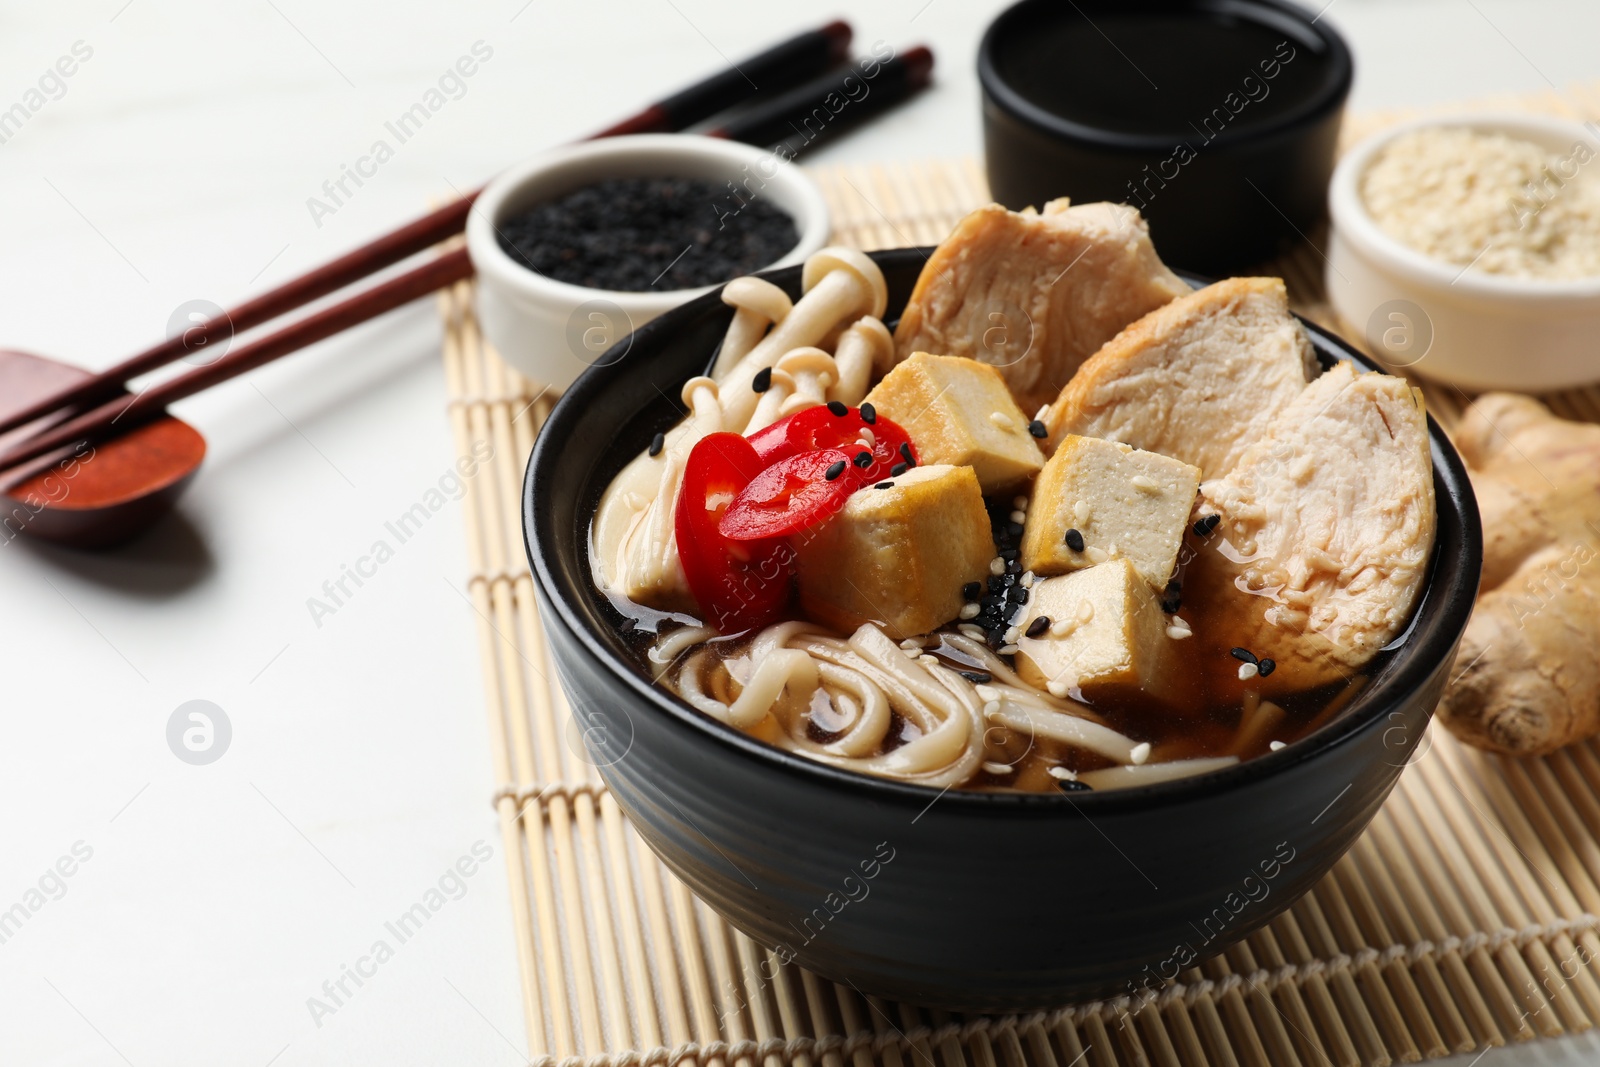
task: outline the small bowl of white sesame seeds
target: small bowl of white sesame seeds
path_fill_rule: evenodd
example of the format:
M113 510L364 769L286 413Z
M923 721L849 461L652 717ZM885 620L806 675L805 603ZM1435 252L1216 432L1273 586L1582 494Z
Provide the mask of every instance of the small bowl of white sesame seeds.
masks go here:
M1349 151L1335 172L1330 189L1331 235L1325 272L1330 301L1349 327L1383 363L1472 389L1551 390L1600 380L1593 339L1600 331L1600 126L1532 115L1474 115L1421 120L1378 134Z

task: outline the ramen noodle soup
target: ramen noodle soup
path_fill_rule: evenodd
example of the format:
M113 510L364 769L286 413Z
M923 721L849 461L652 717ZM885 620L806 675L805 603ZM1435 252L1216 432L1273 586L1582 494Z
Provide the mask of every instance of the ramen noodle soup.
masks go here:
M709 374L683 383L684 418L659 432L602 493L589 533L593 576L650 676L698 711L770 744L832 766L939 788L1046 792L1114 789L1201 774L1281 748L1336 716L1404 632L1425 581L1436 521L1426 419L1419 395L1400 378L1319 364L1277 278L1230 278L1194 292L1161 263L1138 212L1123 205L1053 202L1037 213L987 206L964 219L931 257L892 333L883 275L866 255L830 247L806 261L799 300L758 277L730 281L722 296L735 312ZM1025 308L1026 352L993 343L992 322Z

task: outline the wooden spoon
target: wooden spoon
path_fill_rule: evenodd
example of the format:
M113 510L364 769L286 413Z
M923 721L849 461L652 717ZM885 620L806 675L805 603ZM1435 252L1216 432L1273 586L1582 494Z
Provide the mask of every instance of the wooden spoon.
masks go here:
M164 414L100 443L68 445L9 472L1 480L4 513L0 515L0 541L8 541L21 533L78 548L108 548L131 540L167 512L188 484L205 456L206 444L200 433L187 423ZM92 375L86 370L29 353L0 349L0 419ZM58 416L35 420L0 438L0 452L62 419Z

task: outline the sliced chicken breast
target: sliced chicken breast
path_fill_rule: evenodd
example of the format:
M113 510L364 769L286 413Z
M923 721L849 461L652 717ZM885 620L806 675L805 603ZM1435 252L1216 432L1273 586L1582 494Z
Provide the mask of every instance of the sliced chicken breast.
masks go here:
M1199 466L1206 480L1224 475L1316 374L1318 366L1305 331L1289 311L1284 283L1278 278L1234 278L1215 283L1154 310L1120 332L1089 359L1061 393L1045 417L1051 451L1067 435L1108 438Z
M924 266L895 334L897 358L904 359L916 351L973 358L998 367L1021 408L1030 415L1055 397L1086 359L1129 323L1190 290L1162 263L1152 245L1146 223L1136 210L1125 205L1094 203L1073 207L1063 198L1046 204L1043 212L1012 212L995 203L966 215Z
M1257 656L1275 661L1274 672L1259 682L1265 694L1291 693L1347 678L1404 629L1424 582L1436 524L1429 437L1421 397L1403 379L1377 373L1357 374L1343 362L1321 376L1279 414L1264 437L1250 446L1228 474L1202 485L1196 514L1220 517L1209 536L1191 539L1198 549L1184 576L1184 603L1197 605L1194 633L1226 633Z

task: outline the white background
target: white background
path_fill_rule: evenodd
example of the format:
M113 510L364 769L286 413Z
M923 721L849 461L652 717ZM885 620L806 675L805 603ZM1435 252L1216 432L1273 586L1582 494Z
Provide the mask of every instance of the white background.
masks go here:
M182 404L177 412L205 431L212 451L177 513L138 545L92 556L19 542L1 548L0 910L9 907L79 840L94 854L0 951L0 1064L514 1064L525 1054L502 856L489 800L490 773L458 506L445 508L320 629L305 603L443 475L452 460L432 304L424 303ZM329 3L295 0L6 2L0 8L0 111L81 40L94 55L0 151L0 342L98 368L161 337L172 309L196 297L227 305L369 238L536 149L578 136L785 33L843 14L854 19L858 44L929 42L937 54L936 87L910 106L814 157L819 161L956 156L979 152L975 43L997 4L942 0L861 0L847 13L825 3L743 4L698 0ZM1324 16L1348 34L1357 57L1354 109L1422 104L1600 77L1600 5L1574 0L1337 0ZM305 204L480 39L494 55L447 106L335 215L315 224ZM336 1014L315 1025L305 1004L480 839L496 856ZM189 767L167 750L167 717L191 698L217 702L233 722L232 748L213 766ZM1554 1062L1547 1047L1489 1052L1483 1063Z

